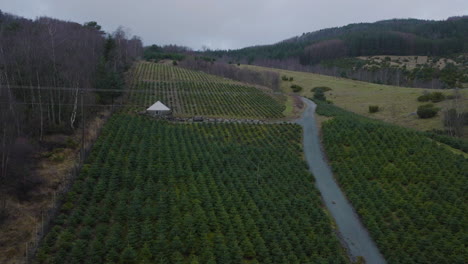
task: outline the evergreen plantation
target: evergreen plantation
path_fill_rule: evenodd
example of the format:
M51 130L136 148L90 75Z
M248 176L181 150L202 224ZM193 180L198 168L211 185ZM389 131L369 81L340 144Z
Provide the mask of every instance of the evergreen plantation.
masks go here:
M141 111L143 106L148 106L159 100L171 108L175 116L189 117L198 115L229 118L229 117L244 118L270 119L283 117L285 96L280 94L274 94L270 91L266 92L256 88L227 79L214 76L205 73L162 64L139 62L133 71L134 80L133 84L134 88L131 92L131 103L134 109Z
M109 120L72 189L64 199L60 213L54 220L54 225L37 252L35 263L348 263L348 259L335 234L332 222L322 206L319 194L314 185L314 180L302 158L301 126L293 124L258 125L246 124L178 124L135 115L135 110L140 111L157 98L164 98L175 111L177 117L196 113L211 116L269 118L281 116L281 105L276 97L253 87L243 86L215 76L171 66L149 63L139 63L135 68L128 106Z
M319 102L318 114L334 117L323 124L323 143L338 182L355 208L385 257L388 263L464 263L467 255L464 243L467 227L465 216L467 210L466 195L468 164L467 159L461 155L456 155L422 133L357 116L330 105ZM456 148L461 145L453 144Z
M313 176L309 174L301 157L301 128L297 125L198 124L179 125L119 113L109 121L72 190L67 196L61 212L55 221L55 226L45 239L36 259L36 263L348 263L332 228L330 220L321 205L319 194L314 187Z
M216 116L242 116L267 117L261 112L244 112L263 109L254 103L225 112L225 108L199 108L201 102L211 105L242 99L235 89L238 85L233 82L199 72L149 63L136 65L132 91L145 91L131 93L130 100L141 107L128 106L108 122L72 189L64 199L64 203L51 231L43 241L36 258L36 263L303 263L349 263L346 255L337 238L331 220L322 207L318 192L302 158L301 127L293 124L260 125L238 124L175 124L134 115L135 110L141 110L144 104L162 96L174 105L182 101L194 112L175 107L177 115L200 113ZM323 124L323 143L337 180L366 226L388 263L426 263L435 260L439 263L463 263L466 253L463 246L464 231L467 227L463 217L466 210L464 188L467 183L467 161L463 156L454 154L436 142L440 141L455 147L463 148L459 141L394 126L362 117L318 100L317 114L333 117ZM271 97L254 87L245 87L248 96L256 96L256 101ZM181 92L188 91L203 97L199 102ZM223 89L223 98L215 96L217 89Z
M468 121L466 90L468 86L468 16L454 17L441 21L400 19L354 24L307 33L270 45L248 47L236 50L196 51L174 45L144 47L141 38L130 35L123 26L107 34L96 21L81 24L44 17L28 19L0 12L0 263L73 264L202 263L241 264L333 264L367 263L412 264L465 264L468 259L467 242L468 142L465 138ZM171 109L152 113L144 110L158 101ZM313 97L316 106L304 97Z

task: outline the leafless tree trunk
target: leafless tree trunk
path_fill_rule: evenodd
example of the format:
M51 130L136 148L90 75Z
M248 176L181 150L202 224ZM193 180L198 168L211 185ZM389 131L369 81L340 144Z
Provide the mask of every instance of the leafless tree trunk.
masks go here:
M4 181L4 180L6 177L8 163L9 155L9 151L7 147L7 132L6 123L3 123L2 128L3 135L2 138L2 157L1 161L2 169L2 178L0 182Z
M444 118L443 117L444 126L447 127L447 131L450 136L462 136L464 133L465 112L467 110L463 108L463 101L464 99L460 92L459 92L457 88L454 92L454 99L448 101L445 108L443 112Z
M39 75L37 71L36 70L37 83L37 87L39 103L40 121L40 133L39 140L42 141L43 139L43 129L44 125L43 118L43 112L42 99L40 86Z
M78 87L75 89L74 102L73 109L71 114L70 121L70 125L73 130L76 128L74 128L74 124L76 117L77 112L78 94L79 90Z
M57 30L55 22L49 20L47 24L47 28L50 39L51 48L51 52L53 71L52 77L53 79L53 83L54 87L58 87L57 75L58 73L57 69L56 48L56 41L55 43L56 34ZM58 108L57 119L55 119L54 100L54 93L52 90L51 93L52 115L54 124L57 122L59 125L61 122L61 113L60 94L60 90L58 89L56 90L57 96L57 106Z

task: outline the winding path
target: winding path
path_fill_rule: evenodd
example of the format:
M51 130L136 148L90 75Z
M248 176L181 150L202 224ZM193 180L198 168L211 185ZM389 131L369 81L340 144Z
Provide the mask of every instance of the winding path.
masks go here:
M316 184L329 211L337 224L341 240L344 245L348 250L348 254L354 259L359 256L363 257L368 264L375 264L386 263L386 262L376 245L365 228L351 205L348 201L335 181L331 170L324 158L320 143L319 135L314 115L316 106L313 102L307 99L303 98L306 108L300 119L295 121L303 127L303 145L305 157L310 170L313 174L316 180Z

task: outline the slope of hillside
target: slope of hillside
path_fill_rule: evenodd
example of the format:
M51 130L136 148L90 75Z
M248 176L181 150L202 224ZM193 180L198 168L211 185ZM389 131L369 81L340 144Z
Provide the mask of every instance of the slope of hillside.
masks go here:
M322 74L347 78L369 82L399 86L426 88L434 89L441 88L464 88L468 87L468 54L456 54L445 57L435 56L413 56L381 55L352 57L323 61L319 64L312 67L308 70Z
M258 68L278 71L283 76L293 77L293 81L282 81L282 88L284 92L292 92L291 85L296 84L303 88L299 94L310 98L314 95L312 91L313 87L325 86L333 89L325 93L326 97L338 106L361 115L391 123L423 131L435 129L444 129L443 120L443 110L454 107L456 103L464 112L468 111L468 90L465 89L457 91L463 96L458 100L446 100L434 104L442 109L436 117L428 119L420 119L416 114L417 107L426 103L417 101L418 97L424 94L425 89L417 88L411 88L382 85L316 74L261 67L248 65L242 65L242 67ZM374 113L369 113L369 105L378 105L381 111ZM454 91L453 89L438 90L446 95L453 95Z
M335 28L331 28L303 34L271 45L257 46L227 51L215 51L210 53L219 56L226 55L233 58L274 59L285 59L289 57L302 57L302 62L306 64L317 62L324 59L329 59L347 56L380 55L378 54L401 55L442 55L463 52L467 52L468 48L465 44L468 37L468 16L439 21L408 19L397 19L380 21L373 23L359 23Z
M144 110L158 100L170 107L176 117L189 117L199 115L213 117L224 117L265 119L282 118L285 107L285 96L276 94L237 82L205 73L163 64L140 62L134 70L135 79L130 99L134 109L138 111Z
M138 37L129 35L121 27L113 32L104 32L96 22L76 23L68 19L62 20L44 16L46 13L33 19L26 18L0 11L0 189L0 264L22 263L28 249L34 247L44 228L41 224L54 212L57 195L67 190L68 182L78 165L80 147L84 153L98 133L100 128L112 111L105 100L118 93L103 93L95 90L111 87L119 92L122 85L126 70L142 52L142 42ZM5 8L5 2L1 3L0 9ZM87 106L80 109L79 103Z
M349 263L335 235L331 221L324 210L313 180L301 158L301 127L293 124L260 125L238 124L174 124L145 117L137 117L128 113L121 113L114 116L107 124L71 191L64 199L64 203L51 231L45 238L34 263L253 263Z
M468 61L463 53L468 54L468 16L438 21L434 21L411 19L397 19L368 23L351 24L343 27L324 29L288 39L272 45L256 46L235 50L206 51L203 55L209 55L226 62L241 63L319 73L334 76L346 77L366 81L386 84L428 88L448 88L459 87L468 82L468 69L464 67L458 67L459 63L455 63L445 70L439 67L423 67L428 65L421 64L421 69L414 71L389 65L382 68L361 68L364 64L353 58L360 56L430 56L437 61L443 58L445 67L447 60L456 60L462 54L461 66L465 65Z
M320 103L318 113L333 117L331 120L324 122L322 131L324 146L338 182L343 189L361 217L389 263L465 263L467 250L464 246L467 224L464 214L467 210L465 189L468 181L468 161L463 155L455 154L428 138L425 134L357 116L331 105Z

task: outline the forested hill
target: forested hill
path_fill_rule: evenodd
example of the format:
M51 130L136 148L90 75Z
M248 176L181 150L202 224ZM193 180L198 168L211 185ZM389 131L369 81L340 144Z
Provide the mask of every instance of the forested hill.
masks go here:
M102 111L124 87L125 72L142 53L142 42L138 36L129 37L121 27L112 33L105 33L94 20L83 24L46 17L40 17L33 20L5 13L0 10L0 168L0 221L5 214L5 194L16 193L26 196L31 186L35 186L39 180L33 180L29 168L33 166L32 153L43 151L54 145L45 143L46 136L57 134L72 135L84 122L86 118L92 120L98 111ZM79 111L78 104L86 104L87 115ZM114 89L113 93L103 92L102 89Z
M246 60L250 62L260 59L277 59L281 60L297 56L302 64L313 64L328 59L333 59L350 56L387 55L420 55L443 56L456 53L468 52L468 16L462 16L440 21L411 19L397 19L380 21L373 23L365 23L351 24L341 27L325 29L313 32L307 33L270 45L249 47L237 50L221 51L215 51L211 53L220 57L224 55L238 61Z

